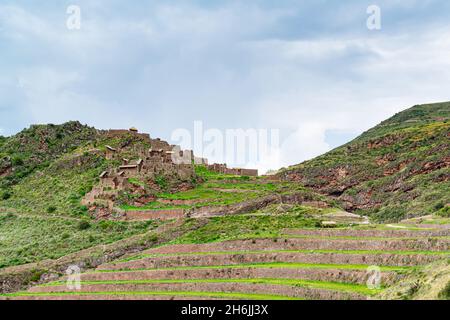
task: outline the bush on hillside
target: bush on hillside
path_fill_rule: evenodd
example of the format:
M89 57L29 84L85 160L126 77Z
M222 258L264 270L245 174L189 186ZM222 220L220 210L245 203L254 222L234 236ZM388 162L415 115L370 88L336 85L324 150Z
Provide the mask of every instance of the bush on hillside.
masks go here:
M444 289L439 293L439 298L445 300L450 300L450 282L448 282Z
M168 186L168 184L167 180L164 176L160 175L162 176L156 176L155 178L155 182L162 190L166 190Z
M438 211L442 209L442 207L443 209L445 205L444 204L441 200L440 202L436 203L434 207L435 211Z
M84 220L78 223L77 229L81 231L89 229L91 226L89 222Z
M445 218L450 218L450 206L446 206L444 207L437 212L437 215Z
M11 198L11 194L9 192L6 192L2 193L1 199L3 200L7 200Z
M54 206L49 206L47 209L47 213L53 213L58 209Z
M20 166L24 165L24 160L21 158L17 156L12 159L12 164L15 166Z

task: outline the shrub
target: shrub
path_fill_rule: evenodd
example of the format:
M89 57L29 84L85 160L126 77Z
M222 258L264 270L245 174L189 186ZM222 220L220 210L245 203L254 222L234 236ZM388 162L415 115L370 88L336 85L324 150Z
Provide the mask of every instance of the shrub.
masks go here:
M159 176L155 177L155 182L160 188L164 190L167 189L167 185L168 186L166 178L163 176Z
M9 200L7 199L11 198L11 194L8 192L4 192L1 197L2 200Z
M436 203L434 207L434 210L437 211L442 210L440 209L444 208L445 205L444 204L441 200L440 202Z
M450 300L450 282L448 282L444 289L439 293L439 298L445 300Z
M437 215L442 217L446 218L450 217L450 206L446 206L442 208L437 212Z
M87 206L80 205L80 207L79 205L77 209L76 207L75 213L80 214L78 215L83 215L87 213L89 209L88 208Z
M15 166L22 166L24 164L24 160L22 158L18 157L14 157L12 160L12 164Z
M47 213L53 213L58 209L54 206L51 206L47 208Z
M155 243L158 241L158 236L154 234L150 235L148 238L148 242Z
M77 229L81 231L89 229L91 226L89 222L84 220L78 223Z
M45 271L41 270L32 270L29 279L30 284L31 283L40 281L41 278L44 273L45 275Z
M103 230L113 230L114 228L114 222L105 220L103 220L98 223L98 227Z

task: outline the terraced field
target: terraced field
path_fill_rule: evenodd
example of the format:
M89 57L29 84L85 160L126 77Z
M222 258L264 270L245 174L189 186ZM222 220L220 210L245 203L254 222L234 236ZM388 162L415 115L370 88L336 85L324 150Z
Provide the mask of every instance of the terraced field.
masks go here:
M37 300L42 299L61 300L68 299L91 300L102 299L147 299L285 299L374 299L386 288L399 281L408 271L450 257L450 230L445 228L410 230L373 229L365 230L347 228L343 229L284 229L282 237L202 243L171 244L146 250L138 254L109 263L81 274L81 290L69 290L64 277L58 281L30 288L28 291L5 295L1 299ZM373 273L368 271L369 266L378 266L381 277L381 286L372 290L366 283Z

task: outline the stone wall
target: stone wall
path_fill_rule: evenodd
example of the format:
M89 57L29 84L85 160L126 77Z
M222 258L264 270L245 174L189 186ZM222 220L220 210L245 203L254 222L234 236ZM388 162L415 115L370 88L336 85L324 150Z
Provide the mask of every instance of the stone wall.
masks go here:
M185 217L184 210L182 209L172 209L170 210L154 210L132 211L127 211L125 214L126 220L163 220L180 219Z
M147 269L201 266L203 267L214 266L271 263L323 264L344 265L367 265L390 266L409 266L424 265L442 259L442 255L407 255L385 254L369 254L325 253L280 252L254 253L246 254L245 251L241 253L219 254L198 254L163 256L155 256L141 259L117 263L103 266L105 269L112 270Z
M234 168L229 168L224 164L211 164L213 165L208 165L208 170L219 173L224 174L242 176L251 176L253 177L258 176L258 170L254 169Z
M341 239L337 240L298 238L284 239L282 238L276 241L272 239L242 240L236 240L217 243L202 244L174 245L152 249L146 252L150 254L157 253L175 253L198 252L238 251L261 250L378 250L395 251L399 250L406 251L437 251L448 250L450 244L450 240L446 238L438 239L427 239L413 240L409 239L393 240L355 240Z
M327 269L311 269L278 268L272 267L248 268L244 267L240 268L225 268L220 268L179 270L174 269L170 270L144 270L140 271L134 270L131 272L123 271L119 271L112 273L104 273L100 272L83 274L81 275L82 281L91 281L120 280L128 281L133 280L166 279L229 279L244 278L297 279L323 281L342 282L346 282L360 284L366 284L369 275L366 270L355 270L335 269L331 268ZM384 285L391 284L399 279L399 275L395 272L382 272L382 280Z

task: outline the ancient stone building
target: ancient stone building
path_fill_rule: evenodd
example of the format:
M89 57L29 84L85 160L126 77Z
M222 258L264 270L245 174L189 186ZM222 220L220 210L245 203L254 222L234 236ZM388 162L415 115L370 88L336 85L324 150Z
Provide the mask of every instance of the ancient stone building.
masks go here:
M113 211L115 201L118 197L121 191L136 191L136 186L128 180L132 178L145 184L161 177L168 180L168 182L179 183L191 181L195 178L195 169L194 165L205 165L209 170L220 173L233 175L254 176L258 175L258 170L242 169L239 168L235 169L227 168L226 164L216 164L208 165L207 159L195 157L193 151L189 150L181 151L179 147L170 144L160 139L151 139L149 134L141 133L135 128L127 130L110 130L103 133L108 137L112 138L123 137L130 135L138 137L143 143L139 143L131 145L127 144L121 148L105 145L105 157L110 160L117 160L121 162L119 166L110 168L99 175L99 183L82 199L82 204L88 206L100 205ZM177 161L177 159L182 159L182 161Z
M211 164L213 165L208 165L208 169L211 171L223 174L233 175L254 177L258 176L258 170L254 169L234 168L228 168L226 164Z

